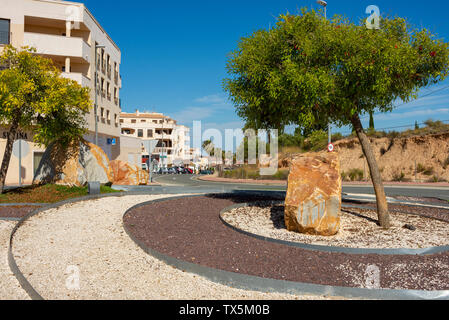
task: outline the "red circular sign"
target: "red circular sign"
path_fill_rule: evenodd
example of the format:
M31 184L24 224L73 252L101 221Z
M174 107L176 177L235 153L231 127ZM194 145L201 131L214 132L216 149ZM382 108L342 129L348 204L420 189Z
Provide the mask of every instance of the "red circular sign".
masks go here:
M335 148L333 144L331 142L328 146L328 151L330 152L334 152Z

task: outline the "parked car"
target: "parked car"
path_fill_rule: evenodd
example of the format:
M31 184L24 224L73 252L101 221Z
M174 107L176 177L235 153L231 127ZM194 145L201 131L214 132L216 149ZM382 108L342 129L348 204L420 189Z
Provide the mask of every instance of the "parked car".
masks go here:
M167 168L161 168L158 173L162 175L163 174L168 174L169 172Z
M174 168L169 168L168 171L169 174L177 174L177 170Z
M200 173L202 175L211 175L213 174L212 170L201 170Z

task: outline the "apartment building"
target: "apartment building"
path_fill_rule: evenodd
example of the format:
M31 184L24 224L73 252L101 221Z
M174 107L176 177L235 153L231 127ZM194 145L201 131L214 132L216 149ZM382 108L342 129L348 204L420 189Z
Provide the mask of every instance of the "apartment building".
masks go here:
M123 136L139 138L143 140L158 140L157 146L151 157L154 160L158 161L160 167L167 167L173 165L182 165L190 163L188 152L190 148L190 128L180 125L176 121L165 115L160 113L140 113L137 109L135 113L120 113L120 123ZM143 153L144 161L151 156L148 153Z
M120 73L121 53L119 48L85 6L81 3L67 1L47 0L0 0L0 52L4 45L10 44L17 48L26 46L36 48L38 54L53 60L54 64L61 70L62 76L76 81L82 85L91 89L92 101L97 97L97 117L95 118L94 106L86 118L88 133L85 137L88 141L95 143L95 128L97 122L98 128L98 144L105 152L111 160L122 158L126 161L127 155L121 154L121 130L119 120L121 110L120 91L122 85ZM28 182L32 181L34 172L40 161L43 151L32 143L32 136L27 136L27 140L33 152L23 162L27 168L24 180ZM16 174L12 173L14 177L6 180L12 183L17 180ZM4 150L1 145L6 143L0 140L0 150ZM97 87L95 83L95 77L97 73ZM10 167L15 168L13 162ZM139 153L140 149L134 152Z

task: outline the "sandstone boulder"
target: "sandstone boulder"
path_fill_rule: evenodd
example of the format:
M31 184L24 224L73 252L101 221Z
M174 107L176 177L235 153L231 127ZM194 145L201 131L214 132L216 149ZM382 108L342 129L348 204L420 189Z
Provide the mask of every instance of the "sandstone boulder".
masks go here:
M342 184L340 170L340 163L338 153L312 153L304 154L292 160L291 165L290 174L288 180L288 187L285 205L285 222L288 230L307 234L316 235L331 236L338 233L340 226Z
M131 165L124 161L117 160L109 162L110 167L112 171L113 180L113 184L118 185L145 185L149 184L149 174L147 171L143 170L137 166Z
M112 181L112 172L109 166L109 160L107 156L101 148L84 140L82 140L64 148L56 144L50 145L45 152L39 166L34 178L33 184L46 183L53 183L61 185L74 186L84 186L89 182L99 182L103 185Z

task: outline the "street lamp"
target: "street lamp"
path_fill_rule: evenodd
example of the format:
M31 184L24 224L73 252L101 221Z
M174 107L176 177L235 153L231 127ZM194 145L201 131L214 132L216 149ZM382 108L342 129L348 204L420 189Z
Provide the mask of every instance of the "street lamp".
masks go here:
M324 14L326 20L327 18L327 2L323 0L319 0L316 2L324 8ZM332 142L332 134L331 125L329 122L328 129L328 143L331 144Z
M98 48L105 48L105 46L100 45L96 45L95 48L95 63L94 61L95 69L95 88L94 86L95 94L95 103L94 107L95 119L95 145L99 146L98 145L98 107L97 88L98 77L97 68Z
M323 7L324 7L324 12L326 20L327 18L327 2L322 0L318 0L317 3Z

